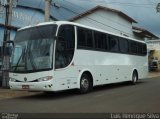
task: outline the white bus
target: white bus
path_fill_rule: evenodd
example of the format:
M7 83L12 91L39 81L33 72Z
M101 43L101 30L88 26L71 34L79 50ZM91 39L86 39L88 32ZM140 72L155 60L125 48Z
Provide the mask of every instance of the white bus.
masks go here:
M14 42L14 50L12 54L11 65L11 69L9 75L10 79L9 84L11 89L16 90L47 91L58 91L70 89L79 89L81 93L89 92L94 86L127 81L131 81L134 85L138 79L146 78L148 71L148 60L146 44L145 42L122 36L116 34L86 26L75 23L63 21L54 22L42 23L35 26L31 26L20 29L17 33Z

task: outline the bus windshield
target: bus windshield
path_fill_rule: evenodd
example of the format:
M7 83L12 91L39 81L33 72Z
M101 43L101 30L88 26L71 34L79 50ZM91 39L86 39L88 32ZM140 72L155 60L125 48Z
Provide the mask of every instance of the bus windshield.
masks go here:
M11 65L11 71L14 72L34 72L42 70L47 70L52 69L53 59L52 61L53 55L54 38L57 28L57 26L55 25L48 25L46 26L39 26L32 28L27 29L19 31L16 35L15 40L15 45L14 50L12 54Z

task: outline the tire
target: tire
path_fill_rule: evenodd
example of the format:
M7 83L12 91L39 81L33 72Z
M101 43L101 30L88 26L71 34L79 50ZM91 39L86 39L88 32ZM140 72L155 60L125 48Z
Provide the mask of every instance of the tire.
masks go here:
M134 71L132 75L132 81L131 81L134 86L138 81L138 75L136 71Z
M92 90L93 86L91 81L91 77L87 74L86 73L82 75L80 81L80 90L79 90L81 94L87 93Z

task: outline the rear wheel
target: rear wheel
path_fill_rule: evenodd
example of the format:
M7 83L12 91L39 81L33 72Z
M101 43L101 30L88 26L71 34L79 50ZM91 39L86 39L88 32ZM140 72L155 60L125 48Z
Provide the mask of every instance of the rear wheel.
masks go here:
M132 75L132 84L135 85L138 81L138 74L135 70Z
M93 86L91 81L91 77L87 74L83 74L81 77L80 82L80 93L86 93L90 91L91 91L91 90Z

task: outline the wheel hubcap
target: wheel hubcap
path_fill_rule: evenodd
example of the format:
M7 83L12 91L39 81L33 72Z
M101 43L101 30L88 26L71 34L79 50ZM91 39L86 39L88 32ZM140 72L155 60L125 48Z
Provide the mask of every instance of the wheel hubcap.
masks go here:
M85 78L81 81L81 85L83 89L88 89L89 85L89 83L87 79Z
M137 79L136 75L134 75L133 80L135 83L137 80Z

